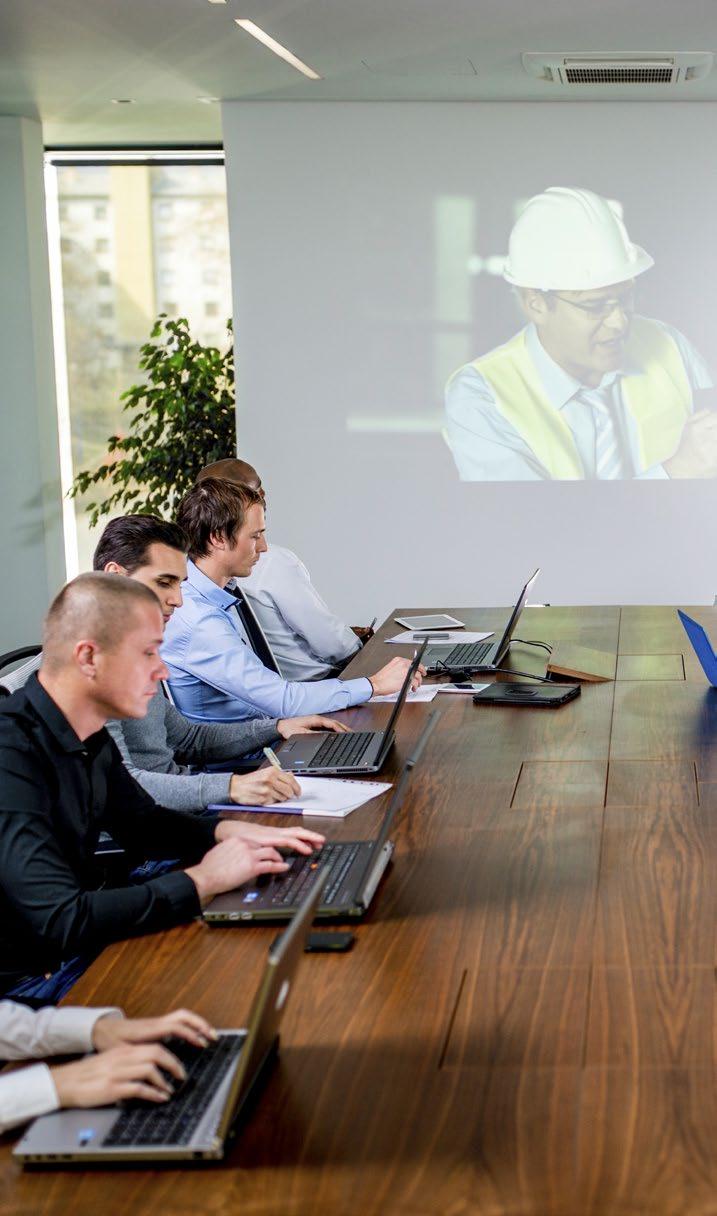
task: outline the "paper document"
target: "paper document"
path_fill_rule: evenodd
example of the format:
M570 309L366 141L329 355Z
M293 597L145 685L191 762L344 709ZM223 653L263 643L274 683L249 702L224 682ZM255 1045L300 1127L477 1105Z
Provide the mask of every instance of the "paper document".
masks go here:
M208 809L214 811L249 811L274 813L299 814L322 817L344 817L357 808L391 788L391 782L377 782L325 777L297 776L301 791L300 795L283 803L267 806L250 806L231 803L210 805Z
M479 642L493 636L493 632L477 632L464 630L458 631L453 630L436 633L423 633L411 631L405 631L390 638L385 639L387 643L409 645L417 645L428 639L430 646L439 645L448 645L452 646L458 644Z
M414 702L431 702L439 690L437 685L424 685L415 691L409 691L406 699L407 703ZM391 694L377 695L371 697L369 703L394 703L398 700L400 693L396 692Z
M437 691L441 693L460 694L469 694L473 695L478 693L488 686L488 684L481 684L471 683L464 685L459 685L448 683L437 686Z

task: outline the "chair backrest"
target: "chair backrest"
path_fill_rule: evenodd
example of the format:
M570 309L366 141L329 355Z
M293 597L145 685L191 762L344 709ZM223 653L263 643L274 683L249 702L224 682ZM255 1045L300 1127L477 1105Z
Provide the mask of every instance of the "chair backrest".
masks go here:
M7 667L12 668L14 664L20 662L20 665L0 677L0 697L10 695L24 685L31 674L39 668L42 658L42 649L39 644L20 648L13 651L0 655L0 674Z

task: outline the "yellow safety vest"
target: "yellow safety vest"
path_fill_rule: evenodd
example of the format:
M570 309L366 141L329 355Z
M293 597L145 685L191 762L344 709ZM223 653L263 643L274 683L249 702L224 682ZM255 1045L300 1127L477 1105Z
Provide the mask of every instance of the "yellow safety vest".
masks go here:
M641 463L644 470L667 459L677 447L684 424L691 411L692 393L677 342L658 324L646 318L634 317L625 347L626 361L641 371L624 375L621 379L622 398L637 426ZM498 409L520 434L553 479L583 479L584 471L572 434L560 411L551 405L525 342L525 330L503 345L471 363L493 390Z

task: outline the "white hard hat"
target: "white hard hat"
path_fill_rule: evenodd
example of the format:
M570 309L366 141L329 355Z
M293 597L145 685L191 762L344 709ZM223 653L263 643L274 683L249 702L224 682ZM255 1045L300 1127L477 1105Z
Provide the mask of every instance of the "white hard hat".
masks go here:
M593 290L632 279L653 266L654 260L645 250L631 242L616 205L589 190L563 187L552 187L530 199L516 222L510 235L508 259L504 271L504 278L513 285L544 290Z

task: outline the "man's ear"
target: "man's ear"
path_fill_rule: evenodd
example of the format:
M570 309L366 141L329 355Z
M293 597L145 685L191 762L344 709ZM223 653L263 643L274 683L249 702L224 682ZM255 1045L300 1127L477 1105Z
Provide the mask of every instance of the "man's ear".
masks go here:
M81 640L74 645L73 652L73 658L79 670L84 677L89 680L95 680L97 673L97 665L98 647L92 640Z
M550 310L550 302L545 292L532 288L520 288L519 297L522 309L527 319L538 326L544 324L546 317Z
M117 574L126 576L128 573L127 569L115 561L111 561L106 563L103 569L103 573Z
M224 551L227 547L227 542L225 537L218 533L212 532L209 538L210 543L213 549L220 551Z

